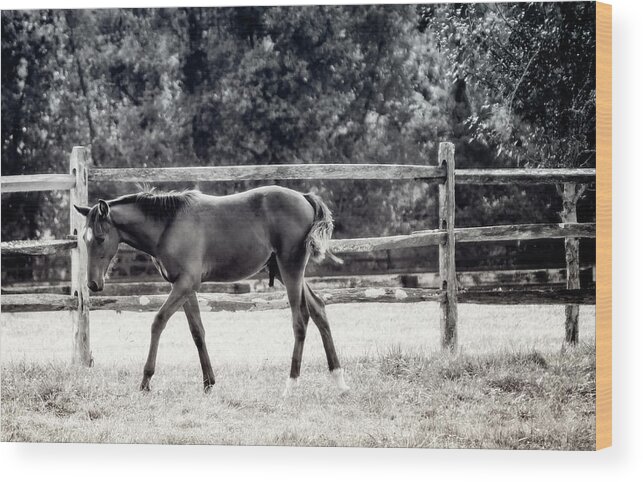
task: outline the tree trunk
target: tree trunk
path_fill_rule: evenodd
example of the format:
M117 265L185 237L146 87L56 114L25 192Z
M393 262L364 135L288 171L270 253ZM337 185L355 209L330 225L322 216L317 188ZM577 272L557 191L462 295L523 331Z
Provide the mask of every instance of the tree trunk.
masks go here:
M74 13L72 11L68 11L65 18L69 29L69 40L70 52L75 61L79 83L85 102L85 114L88 126L89 134L89 145L93 147L96 136L96 132L91 113L91 107L88 89L83 69L81 64L80 53L77 48L76 43L76 34L75 27L77 20L73 17Z

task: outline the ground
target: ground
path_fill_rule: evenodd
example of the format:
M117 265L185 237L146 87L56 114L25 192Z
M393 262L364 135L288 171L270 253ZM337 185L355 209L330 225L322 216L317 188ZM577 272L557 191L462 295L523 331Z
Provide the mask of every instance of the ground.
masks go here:
M579 347L564 347L564 306L459 306L459 351L452 355L439 350L439 307L436 303L335 305L327 307L333 332L351 392L342 396L334 389L328 374L318 331L311 323L304 353L301 383L287 400L281 396L289 368L293 340L289 312L282 310L253 313L204 313L207 342L217 379L213 392L203 394L198 359L183 313L173 316L161 340L157 369L150 394L137 391L148 346L152 313L95 312L91 314L91 342L95 365L91 368L71 367L71 334L69 313L1 314L1 440L13 441L343 446L550 449L594 449L595 393L594 307L581 307Z

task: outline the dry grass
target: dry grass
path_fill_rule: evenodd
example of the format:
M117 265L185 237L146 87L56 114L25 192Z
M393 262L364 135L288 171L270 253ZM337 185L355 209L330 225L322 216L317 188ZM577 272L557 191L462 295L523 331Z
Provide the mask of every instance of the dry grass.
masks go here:
M341 305L328 307L334 334L352 391L346 397L336 394L327 374L319 335L312 324L306 347L301 385L288 400L280 397L288 371L292 340L288 312L209 314L203 316L218 383L212 394L202 394L198 361L183 315L176 315L164 333L151 394L137 391L148 341L151 314L101 312L92 315L92 345L96 365L90 369L69 366L70 330L66 314L2 314L1 436L3 441L27 441L347 446L590 449L594 447L595 403L594 307L581 309L581 347L562 351L563 307L517 307L460 305L460 352L451 356L438 350L438 309L433 303L406 305Z

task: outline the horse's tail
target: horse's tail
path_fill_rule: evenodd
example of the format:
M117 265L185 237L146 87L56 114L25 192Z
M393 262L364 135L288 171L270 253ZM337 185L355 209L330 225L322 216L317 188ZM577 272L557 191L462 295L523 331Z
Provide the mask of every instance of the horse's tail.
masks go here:
M320 262L326 257L334 261L339 264L343 264L343 261L332 253L329 248L330 241L334 227L332 213L326 204L322 201L320 197L312 193L308 193L303 195L314 209L314 219L313 224L305 240L307 250L310 254L313 261Z

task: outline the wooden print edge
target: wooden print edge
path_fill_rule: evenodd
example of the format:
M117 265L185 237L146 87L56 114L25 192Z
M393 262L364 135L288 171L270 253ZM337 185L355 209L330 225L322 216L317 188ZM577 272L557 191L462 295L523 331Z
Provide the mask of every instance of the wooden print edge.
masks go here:
M612 446L612 198L612 64L612 5L596 2L596 150L597 173L596 206L597 226L596 257L597 276L596 283L596 450Z

